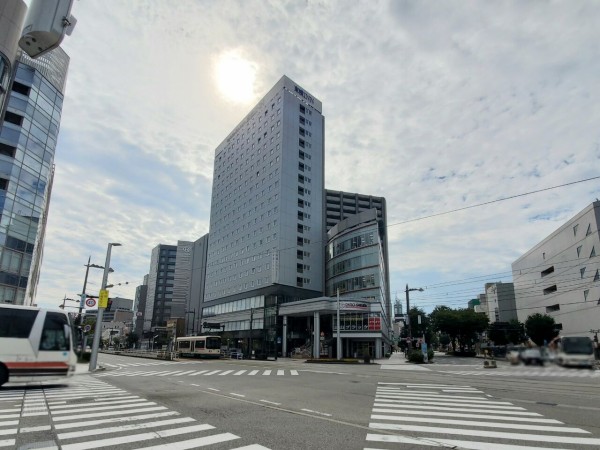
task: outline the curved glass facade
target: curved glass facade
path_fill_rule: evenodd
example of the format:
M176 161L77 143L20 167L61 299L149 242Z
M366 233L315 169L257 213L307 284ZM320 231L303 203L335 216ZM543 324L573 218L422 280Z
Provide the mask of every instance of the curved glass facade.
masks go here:
M63 93L68 57L60 48L44 56L43 60L32 61L23 53L17 64L0 135L0 303L27 304L32 303L39 276L47 205L53 174L53 165L63 101Z

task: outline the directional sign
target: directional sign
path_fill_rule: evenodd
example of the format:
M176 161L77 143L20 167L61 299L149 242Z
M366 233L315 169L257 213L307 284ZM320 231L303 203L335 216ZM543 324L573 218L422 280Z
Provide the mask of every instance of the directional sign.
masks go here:
M93 298L87 298L85 302L85 305L90 308L95 306L96 304L96 300Z
M98 307L101 308L107 308L108 304L108 297L109 293L108 290L103 289L105 290L100 290L99 297Z

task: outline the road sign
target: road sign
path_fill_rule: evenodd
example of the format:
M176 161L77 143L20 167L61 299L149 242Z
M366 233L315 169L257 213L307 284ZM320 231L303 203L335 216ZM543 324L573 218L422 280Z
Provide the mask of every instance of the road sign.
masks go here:
M87 298L85 302L85 305L90 308L95 306L96 304L96 300L92 298Z
M98 307L101 308L107 308L108 304L108 297L109 293L108 290L103 289L105 290L100 290L99 297Z
M88 324L84 326L84 332L89 332L91 329L91 325Z

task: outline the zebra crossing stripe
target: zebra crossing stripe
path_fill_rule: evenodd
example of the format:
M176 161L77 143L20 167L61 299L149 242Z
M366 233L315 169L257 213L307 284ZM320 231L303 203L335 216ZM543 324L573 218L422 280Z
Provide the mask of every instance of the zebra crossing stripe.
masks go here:
M236 376L238 376L243 374L248 370L241 370L235 373L233 374Z
M187 440L169 444L163 444L156 446L142 448L137 450L185 450L234 440L240 437L231 433L220 433L222 434L213 435L205 437ZM258 450L266 447L257 447Z
M290 370L291 375L294 376L298 376L299 374L297 370Z
M220 376L227 375L235 371L233 370L226 370L219 374Z
M52 417L53 422L62 421L73 420L100 417L106 417L107 412L100 412L96 413L77 414L69 416ZM155 406L153 407L141 408L133 409L112 411L111 416L121 415L125 415L135 413L157 411L163 411L167 409L166 407L162 406Z
M74 428L89 427L102 424L115 423L120 423L132 421L158 418L179 415L179 413L175 411L167 411L165 412L148 414L136 415L133 416L102 419L97 419L90 421L59 424L54 424L55 430L60 430Z
M473 408L466 408L444 407L439 406L415 405L402 404L402 410L424 410L443 411L472 412L489 413L505 415L535 416L542 417L542 415L534 412L511 410L505 410ZM376 403L373 405L376 407L389 408L395 406L395 403Z
M590 445L600 446L600 439L594 438L581 438L568 436L529 434L523 434L507 432L499 432L487 430L471 430L448 428L441 428L424 426L380 423L370 423L369 428L382 430L397 431L425 432L430 433L463 435L468 436L492 438L544 442Z
M377 399L378 402L383 403L391 403L401 405L407 404L414 405L451 406L455 406L456 404L451 402L433 401L424 401L408 400L386 399ZM525 408L513 406L505 406L478 404L462 404L459 406L473 406L478 407L485 406L490 409L519 410L525 410Z
M193 376L202 374L208 371L209 370L200 370L202 371L197 371L190 374L189 375L189 376Z
M467 414L452 412L424 411L417 410L419 411L407 411L413 415L451 417L472 418L479 419L510 420L520 422L543 423L563 424L564 423L554 419L533 418L525 417L518 417L483 414ZM393 414L405 414L408 412L395 409L381 408L373 408L373 412ZM486 412L488 411L482 410Z
M10 447L14 448L16 443L16 440L14 439L8 439L4 440L0 440L0 447Z
M277 376L283 376L284 374L284 370L277 370Z
M221 371L219 370L214 370L212 371L204 374L204 376L206 376L213 375Z
M195 422L195 419L188 417L184 417L182 418L170 419L158 421L141 423L112 427L81 430L71 432L61 433L57 434L58 439L63 440L82 437L93 436L104 434L109 434L156 427L180 424L184 423Z
M90 410L90 406L88 406L77 408L77 407L66 410L54 411L53 409L51 412L52 416L77 412L86 412ZM153 406L157 404L154 402L149 402L145 400L141 399L138 402L138 403L126 405L121 405L122 408L129 408L145 406ZM102 406L93 408L94 411L108 411L113 409L116 407L112 406Z
M547 447L536 447L516 445L498 444L488 442L484 442L457 440L434 438L413 438L404 436L392 435L367 434L367 441L375 442L398 443L417 445L422 445L434 447L442 447L461 448L473 450L539 450L550 449ZM364 450L377 450L373 449L365 448Z
M267 376L271 374L271 370L265 370L263 373L264 376Z
M439 399L442 401L448 401L452 400L458 404L470 403L492 405L513 405L509 402L496 402L487 400L481 397L475 397L468 399L470 397L458 396L454 398L450 396L420 395L414 395L410 393L399 393L395 394L387 393L381 394L377 393L375 398L400 399L421 399L429 401Z
M253 370L249 372L248 375L252 376L257 374L260 371L258 370Z

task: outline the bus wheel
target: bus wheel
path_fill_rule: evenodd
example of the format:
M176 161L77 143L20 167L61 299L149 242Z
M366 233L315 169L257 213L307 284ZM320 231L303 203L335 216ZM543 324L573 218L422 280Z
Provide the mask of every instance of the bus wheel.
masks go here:
M8 372L4 365L0 364L0 387L8 381Z

